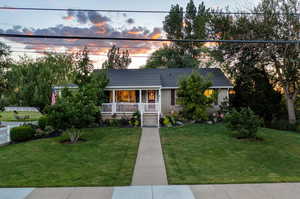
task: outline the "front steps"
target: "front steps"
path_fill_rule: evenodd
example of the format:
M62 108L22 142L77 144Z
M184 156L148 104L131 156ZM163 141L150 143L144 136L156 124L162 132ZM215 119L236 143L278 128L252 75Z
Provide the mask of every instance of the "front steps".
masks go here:
M159 114L155 113L157 114L144 113L142 116L142 127L159 127Z

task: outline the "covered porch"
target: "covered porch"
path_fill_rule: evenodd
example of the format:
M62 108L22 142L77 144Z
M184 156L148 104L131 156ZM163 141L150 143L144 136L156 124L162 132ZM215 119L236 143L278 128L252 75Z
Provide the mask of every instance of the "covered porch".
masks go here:
M132 88L131 89L127 88L121 89L108 89L105 91L106 99L106 103L103 103L101 111L102 113L117 114L130 114L139 111L141 114L146 113L153 113L157 114L161 113L161 88L139 88L141 89Z

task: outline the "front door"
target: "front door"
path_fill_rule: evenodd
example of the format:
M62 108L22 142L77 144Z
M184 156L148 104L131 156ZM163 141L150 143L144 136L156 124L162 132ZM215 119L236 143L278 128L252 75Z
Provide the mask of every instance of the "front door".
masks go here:
M155 103L156 101L156 91L154 90L148 90L148 103Z

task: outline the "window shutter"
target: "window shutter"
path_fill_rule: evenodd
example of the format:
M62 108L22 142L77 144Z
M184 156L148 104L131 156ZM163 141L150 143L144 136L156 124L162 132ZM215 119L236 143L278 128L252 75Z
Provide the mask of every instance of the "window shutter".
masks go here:
M171 89L171 105L175 105L175 89Z

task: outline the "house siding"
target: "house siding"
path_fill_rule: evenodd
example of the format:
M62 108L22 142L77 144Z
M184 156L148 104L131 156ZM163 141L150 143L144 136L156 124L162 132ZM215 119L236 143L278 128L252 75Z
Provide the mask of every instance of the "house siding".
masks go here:
M163 114L167 114L167 113L171 112L171 89L162 89L161 92L161 106L162 112Z

